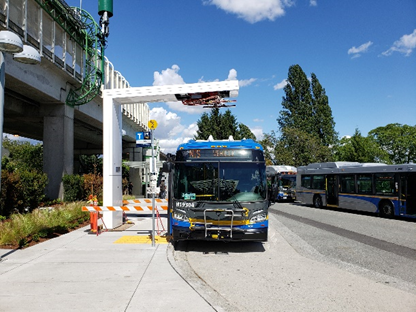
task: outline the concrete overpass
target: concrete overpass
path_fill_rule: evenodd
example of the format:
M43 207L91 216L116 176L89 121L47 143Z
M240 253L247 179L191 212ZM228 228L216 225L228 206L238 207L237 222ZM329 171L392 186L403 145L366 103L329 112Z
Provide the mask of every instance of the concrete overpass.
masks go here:
M4 125L3 132L14 134L42 141L44 149L44 171L48 176L49 184L46 192L49 198L62 198L63 190L61 181L64 174L72 174L76 166L78 154L103 154L103 100L101 96L103 89L130 88L129 84L106 58L104 68L101 67L101 56L91 44L93 35L85 29L85 16L78 15L61 0L1 0L0 5L0 30L9 30L18 34L24 43L33 46L42 56L41 65L33 66L19 63L13 60L12 55L5 54L6 73L5 90ZM135 133L139 131L148 131L149 109L147 104L132 104L122 105L122 127L125 134L122 138L123 153L128 153L130 161L143 161L142 150L135 147ZM136 183L132 182L137 186L141 185L141 177L136 175ZM141 187L134 192L140 195Z

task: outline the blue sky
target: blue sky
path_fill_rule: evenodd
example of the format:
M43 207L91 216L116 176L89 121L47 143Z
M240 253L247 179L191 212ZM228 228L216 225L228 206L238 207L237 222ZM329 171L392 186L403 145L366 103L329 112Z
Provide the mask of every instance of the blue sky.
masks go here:
M264 134L277 129L277 119L282 108L283 89L290 65L299 64L308 77L313 71L326 91L336 124L335 128L340 136L352 135L357 127L364 136L372 129L392 123L416 125L416 1L412 0L340 0L336 1L322 0L144 0L135 1L114 0L114 15L110 20L110 33L106 55L120 73L125 77L132 87L184 83L192 83L231 79L238 79L240 86L236 107L230 109L237 120L248 126L260 140ZM174 103L150 103L151 116L159 125L154 134L159 139L163 152L173 152L179 144L193 136L196 130L196 123L203 112L210 112L201 108L196 109ZM66 0L70 6L82 7L98 20L98 0Z

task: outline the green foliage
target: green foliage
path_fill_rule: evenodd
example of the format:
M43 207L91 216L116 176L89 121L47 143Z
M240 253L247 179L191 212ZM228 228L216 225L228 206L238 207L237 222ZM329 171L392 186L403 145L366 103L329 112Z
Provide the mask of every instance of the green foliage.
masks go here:
M275 157L276 150L278 146L279 142L279 140L275 131L272 131L271 134L266 134L265 133L263 138L259 143L263 146L265 158L266 160L266 165L276 165L278 162Z
M332 115L332 111L329 105L325 90L321 85L318 79L314 73L311 74L311 83L299 65L294 65L289 68L287 83L284 89L285 95L282 100L283 109L280 113L280 117L277 119L280 131L283 131L284 128L298 129L312 136L316 136L324 146L329 146L335 144L337 139L337 134L334 129L335 125Z
M280 116L277 121L281 130L285 128L297 128L307 133L313 133L313 119L312 98L310 88L310 83L306 75L299 65L294 65L289 68L288 75L287 84L284 88L285 95L282 99L283 110L280 112Z
M379 127L370 131L368 136L375 140L384 151L388 154L389 162L397 164L416 162L416 126L403 125L397 123L393 124L389 124L383 127Z
M99 155L80 155L79 158L80 167L80 171L77 173L83 174L87 174L91 173L98 174L102 175L103 171L103 158Z
M319 139L324 146L329 146L334 145L337 141L338 134L335 131L335 124L334 120L332 116L332 111L329 105L328 97L327 96L325 90L321 85L319 81L313 72L311 75L312 100L313 120L312 119L313 126L313 133L316 133Z
M339 143L339 144L334 147L334 157L336 161L366 162L373 162L390 163L388 155L378 144L372 137L363 137L358 129L356 129L354 135L349 138L342 138Z
M5 246L11 245L13 246L17 245L22 248L26 246L31 240L38 241L42 238L46 237L50 237L67 232L81 223L81 224L89 219L89 213L81 210L83 203L81 202L76 202L49 210L34 209L32 213L22 214L12 214L10 220L0 223L0 245Z
M1 215L9 216L14 211L22 212L36 208L45 198L44 192L47 184L47 178L46 174L42 172L43 166L43 148L41 144L33 145L28 142L15 141L5 138L2 145L9 151L9 156L2 159L0 211Z
M40 173L34 170L30 171L25 170L20 173L20 177L23 186L22 190L22 194L26 205L33 209L37 207L45 198L44 192L48 181L46 173Z
M291 165L296 167L305 165L316 162L326 162L331 160L331 151L328 147L323 145L321 141L316 136L311 136L307 133L299 129L293 128L284 128L283 130L282 137L277 144L274 151L275 163L278 165Z
M3 143L3 147L7 149L10 153L7 161L6 162L7 166L3 167L3 161L2 164L2 169L7 169L8 171L12 171L16 169L23 170L34 170L38 172L42 172L43 168L43 147L41 144L33 145L28 142L16 141L11 140L7 138L4 138Z
M85 196L84 195L84 180L83 176L77 175L64 175L62 179L64 188L64 201L67 202L73 202L78 200L82 200Z
M311 82L308 78L299 65L294 65L289 68L287 83L284 89L285 95L282 99L282 108L279 118L277 119L281 135L278 137L273 131L271 135L266 135L264 140L263 145L269 151L266 153L267 161L277 164L283 164L297 166L305 165L314 162L332 161L331 148L337 141L337 134L335 131L335 123L332 116L332 111L325 90L314 73L311 74Z
M16 169L15 171L11 172L4 170L2 171L1 186L0 213L2 215L9 216L14 211L18 211L21 213L25 212L28 207L31 210L39 206L39 205L45 198L44 191L47 184L47 177L45 173L40 173L35 170Z
M210 113L211 114L205 113L202 114L200 120L197 121L198 129L194 139L199 140L207 140L210 135L217 140L221 140L228 139L231 135L234 139L238 140L246 138L247 139L252 138L250 139L256 140L255 136L247 126L241 123L238 123L236 118L228 108L224 114L220 114L219 108L213 108Z

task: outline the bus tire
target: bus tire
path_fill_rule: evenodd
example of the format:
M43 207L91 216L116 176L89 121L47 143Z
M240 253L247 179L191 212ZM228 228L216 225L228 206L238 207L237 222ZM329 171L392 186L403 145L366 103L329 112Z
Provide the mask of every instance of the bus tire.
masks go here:
M382 217L390 218L394 216L394 208L393 204L389 201L385 200L379 204L379 215Z
M320 195L315 195L313 199L313 204L315 208L322 208L322 199Z

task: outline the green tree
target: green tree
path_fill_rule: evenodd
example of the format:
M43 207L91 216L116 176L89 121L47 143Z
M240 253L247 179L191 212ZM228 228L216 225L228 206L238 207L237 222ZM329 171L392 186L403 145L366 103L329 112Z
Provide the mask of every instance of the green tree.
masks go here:
M275 163L282 165L291 165L296 167L305 165L316 162L325 162L331 160L331 150L326 146L324 146L316 136L312 136L307 133L306 132L296 128L287 128L289 127L283 129L282 136L278 142L274 151Z
M238 134L237 139L251 139L256 140L256 137L249 128L245 124L241 123L239 123L238 126Z
M278 162L275 158L276 149L278 145L279 141L279 139L276 134L275 131L271 130L273 131L269 134L265 133L262 140L258 142L263 146L265 159L266 161L266 165L274 165Z
M416 126L403 125L396 123L392 124L389 124L383 127L379 127L374 129L369 132L369 136L371 136L389 156L390 163L398 164L416 162Z
M17 141L13 141L6 138L2 144L9 152L8 156L3 157L2 162L2 169L0 207L0 215L8 216L14 211L25 212L26 208L33 209L37 207L45 198L44 191L47 184L47 175L42 171L43 163L43 148L41 144L33 145L28 142Z
M332 116L332 111L329 105L327 96L325 90L321 85L319 81L313 72L311 75L312 101L312 109L313 111L312 122L314 126L313 133L316 133L323 145L328 146L334 145L337 141L338 135L335 131L335 124L334 120Z
M83 173L86 174L91 173L98 174L102 175L103 169L103 158L99 155L80 155L78 159L79 159L79 165L80 163L79 169L79 173Z
M385 151L381 149L377 142L371 137L363 137L358 129L356 129L354 135L351 137L345 137L341 139L339 143L334 149L334 157L336 161L366 162L373 162L390 163L388 155Z
M283 109L280 113L280 117L277 119L280 130L287 128L296 128L306 132L307 133L312 133L314 128L312 118L313 114L312 105L312 98L310 90L310 83L306 75L299 65L292 65L289 69L288 73L287 84L284 88L285 95L282 99L282 103Z
M9 156L5 160L10 167L28 170L35 170L39 172L43 172L43 145L39 144L34 145L29 142L11 140L8 138L4 138L3 143L3 147L9 151Z
M337 141L337 134L335 131L335 123L332 116L332 111L325 90L314 73L311 74L311 83L299 65L294 65L289 68L287 82L287 84L284 89L285 95L282 99L282 109L277 120L281 135L276 145L274 155L276 163L283 164L292 165L296 166L305 165L309 162L328 161L332 160L331 151L333 146ZM305 155L310 152L309 156Z
M228 108L224 114L220 114L219 108L214 108L208 113L203 113L200 118L197 122L198 128L197 133L194 137L194 139L199 140L207 140L211 134L214 139L220 140L223 139L227 139L232 135L234 139L239 140L244 138L248 139L249 138L256 140L255 136L247 126L242 123L238 123L236 118Z

